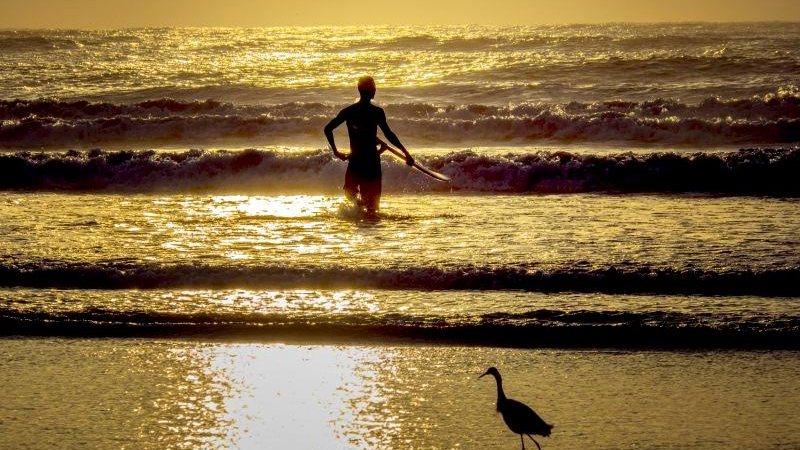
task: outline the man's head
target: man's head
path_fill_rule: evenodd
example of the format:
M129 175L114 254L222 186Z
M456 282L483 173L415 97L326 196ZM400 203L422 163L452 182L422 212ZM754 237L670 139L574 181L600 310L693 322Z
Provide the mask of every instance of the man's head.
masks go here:
M360 95L362 99L370 99L374 98L376 90L375 80L370 76L364 76L359 78L357 86Z

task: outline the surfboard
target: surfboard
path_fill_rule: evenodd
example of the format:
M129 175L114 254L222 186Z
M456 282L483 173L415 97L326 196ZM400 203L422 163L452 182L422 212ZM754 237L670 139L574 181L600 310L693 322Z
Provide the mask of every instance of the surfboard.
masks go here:
M446 182L450 182L452 180L448 176L432 170L426 167L419 163L415 160L412 167L421 172L435 179ZM389 151L399 159L404 162L406 161L405 155L399 150L392 147L387 144L384 144Z

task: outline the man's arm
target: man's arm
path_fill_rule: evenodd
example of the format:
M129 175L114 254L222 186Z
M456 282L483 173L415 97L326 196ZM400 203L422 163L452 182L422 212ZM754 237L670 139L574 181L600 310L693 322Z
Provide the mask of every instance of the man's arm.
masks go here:
M325 135L332 150L334 155L338 158L344 161L348 159L347 155L344 154L338 151L334 139L333 130L340 125L346 120L341 112L325 126L324 131Z
M382 109L380 111L380 116L378 122L378 124L387 139L391 143L400 149L404 154L406 158L406 164L410 166L414 164L414 159L409 152L408 152L394 132L392 131L388 125L385 114Z

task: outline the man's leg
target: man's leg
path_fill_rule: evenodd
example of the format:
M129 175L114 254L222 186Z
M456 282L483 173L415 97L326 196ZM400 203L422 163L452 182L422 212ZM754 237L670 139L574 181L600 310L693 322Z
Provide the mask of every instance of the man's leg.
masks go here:
M360 187L363 206L371 213L376 213L379 209L382 186L382 182L381 177L375 178L377 179L366 181L362 181Z
M346 198L358 206L362 206L362 203L358 197L359 188L358 185L358 181L354 175L348 167L345 176L345 180L343 188Z

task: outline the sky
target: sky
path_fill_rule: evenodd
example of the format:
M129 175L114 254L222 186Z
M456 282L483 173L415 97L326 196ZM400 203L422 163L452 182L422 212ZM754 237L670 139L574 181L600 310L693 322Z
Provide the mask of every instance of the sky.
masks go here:
M371 2L359 0L1 0L3 12L0 16L0 28L108 28L162 26L244 26L249 27L295 25L466 24L534 25L538 24L619 22L705 21L800 21L800 0L395 0L375 0Z

